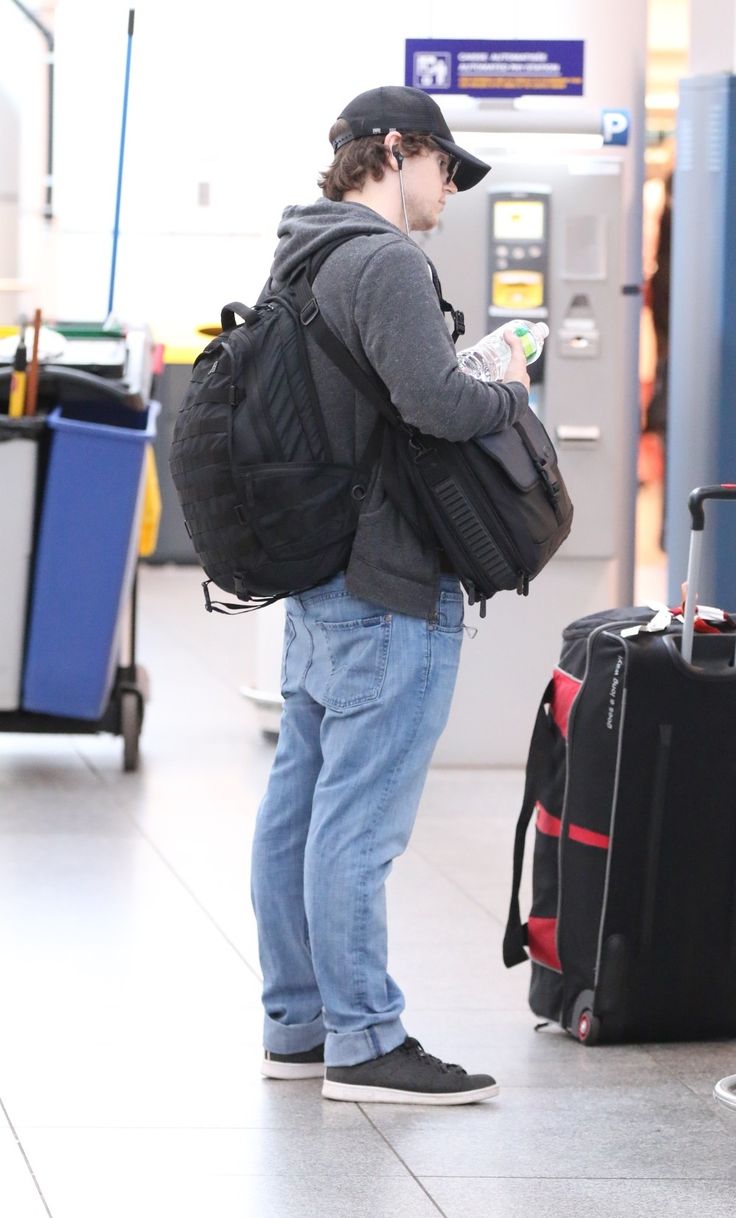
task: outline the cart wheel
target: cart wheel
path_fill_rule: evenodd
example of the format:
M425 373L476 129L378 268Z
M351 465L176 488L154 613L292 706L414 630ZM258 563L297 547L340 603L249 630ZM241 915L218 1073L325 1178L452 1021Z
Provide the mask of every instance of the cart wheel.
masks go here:
M120 726L123 739L123 766L124 772L133 772L138 769L139 761L139 742L142 723L141 701L139 695L133 691L123 691L120 697Z

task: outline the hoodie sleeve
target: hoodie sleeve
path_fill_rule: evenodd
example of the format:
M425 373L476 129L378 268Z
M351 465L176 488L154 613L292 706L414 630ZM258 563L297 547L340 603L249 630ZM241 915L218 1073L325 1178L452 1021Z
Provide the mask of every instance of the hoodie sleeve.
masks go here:
M514 423L529 398L521 383L483 383L460 371L453 343L439 305L425 255L416 245L402 238L383 244L370 255L356 281L352 301L353 319L367 358L389 390L393 403L405 421L427 434L459 442L502 429Z

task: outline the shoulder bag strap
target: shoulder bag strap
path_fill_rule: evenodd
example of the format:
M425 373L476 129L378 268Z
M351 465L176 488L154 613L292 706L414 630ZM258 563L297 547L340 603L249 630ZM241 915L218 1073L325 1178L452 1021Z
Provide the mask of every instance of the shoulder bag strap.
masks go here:
M386 421L395 426L406 426L391 403L388 392L379 386L378 381L361 367L347 347L330 328L325 321L312 291L307 272L304 270L293 279L291 286L302 323L328 357L363 395L373 404Z
M439 304L443 314L451 313L453 324L452 341L454 345L458 338L465 334L465 326L464 313L460 310L456 310L451 303L444 299L442 288L437 271L432 262L428 258L428 264L431 272L433 284L438 297Z

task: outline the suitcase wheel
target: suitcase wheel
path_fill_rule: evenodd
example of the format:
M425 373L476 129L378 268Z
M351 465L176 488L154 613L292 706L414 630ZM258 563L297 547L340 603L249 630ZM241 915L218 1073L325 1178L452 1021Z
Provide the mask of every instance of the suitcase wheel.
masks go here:
M582 1043L586 1045L592 1045L596 1043L599 1037L600 1029L600 1020L593 1013L593 1003L594 995L592 991L586 990L579 994L573 1007L570 1030L572 1034Z
M576 1034L581 1043L589 1045L595 1044L598 1038L600 1027L600 1021L593 1014L590 1010L586 1008L579 1014L576 1031Z

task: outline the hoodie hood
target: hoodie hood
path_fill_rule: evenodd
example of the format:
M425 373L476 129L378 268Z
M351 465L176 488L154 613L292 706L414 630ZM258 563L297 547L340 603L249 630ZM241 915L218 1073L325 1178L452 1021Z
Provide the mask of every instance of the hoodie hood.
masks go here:
M282 282L288 279L297 266L313 256L325 245L338 238L384 234L409 240L402 231L372 209L362 204L320 199L313 204L288 206L284 211L277 232L280 240L275 252L271 272L272 280Z

